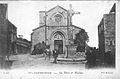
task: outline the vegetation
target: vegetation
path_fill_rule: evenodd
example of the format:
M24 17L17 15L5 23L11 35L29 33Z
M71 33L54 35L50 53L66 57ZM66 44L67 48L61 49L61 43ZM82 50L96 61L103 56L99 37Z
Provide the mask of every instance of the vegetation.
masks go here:
M78 46L76 50L78 52L84 52L85 50L85 46L86 42L90 39L89 38L87 34L88 33L84 31L86 30L82 29L80 30L79 31L77 34L75 34L74 44L77 44Z
M34 46L34 50L32 51L32 55L41 54L43 54L45 49L47 49L45 48L49 46L45 46L47 45L43 42L42 43L38 43Z

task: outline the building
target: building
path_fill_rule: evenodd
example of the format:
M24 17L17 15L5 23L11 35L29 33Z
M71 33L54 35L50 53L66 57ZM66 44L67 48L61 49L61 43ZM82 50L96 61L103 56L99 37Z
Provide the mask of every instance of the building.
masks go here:
M98 26L98 31L99 45L99 49L102 54L102 57L104 57L105 53L109 51L111 51L111 52L113 55L115 59L115 45L116 47L115 40L115 25L116 27L115 22L115 14L116 16L115 12L116 14L115 7L115 3L112 8L109 13L110 14L104 14L104 15L99 25ZM103 60L104 62L104 59Z
M20 34L19 38L18 36L17 38L17 27L14 25L7 19L8 32L7 37L7 42L8 50L7 48L8 52L7 55L16 54L25 54L29 52L30 54L31 42L26 39L23 39Z
M19 52L19 46L17 45L21 43L21 48L22 46L23 48L22 44L25 44L23 43L24 41L26 46L26 42L28 44L29 42L28 49L30 50L29 46L30 48L30 42L25 39L23 39L17 38L17 28L14 24L9 21L7 15L8 17L8 12L7 11L8 5L6 4L0 4L0 55L1 57L8 56L11 54L16 54L17 52L18 50ZM27 50L25 46L25 52Z
M5 66L5 60L6 62L5 57L7 56L8 57L11 53L15 52L14 48L13 48L15 40L16 40L17 34L17 28L9 21L7 17L8 16L7 12L8 14L7 10L8 6L7 4L0 4L0 68L4 68Z
M30 53L31 47L31 42L27 40L22 38L20 34L18 38L17 37L16 46L16 54L23 54Z
M40 18L40 26L34 29L33 30L32 34L31 34L32 50L32 51L34 50L34 46L39 43L45 42L48 45L50 45L50 49L52 50L56 48L59 48L59 52L62 54L64 54L64 56L67 56L68 52L68 48L69 46L67 45L72 45L73 43L74 38L75 40L75 34L79 32L79 30L83 29L72 24L72 16L75 14L79 14L79 12L75 12L72 10L72 6L70 4L70 8L71 9L67 10L62 7L58 5L56 6L53 8L47 11L41 11L39 12Z
M8 31L6 30L8 30L7 21L7 4L0 4L0 56L2 56L7 55L5 54L9 51L5 49L8 49L7 44L7 40L8 36L7 38Z
M1 55L9 55L7 54L15 52L14 47L13 49L14 43L16 41L17 37L17 30L16 26L15 26L8 20L7 15L7 4L0 4L0 33L1 31L0 36L0 51Z
M8 46L8 54L12 54L16 53L16 47L17 33L17 27L14 25L8 20L7 19L8 31L8 44L7 42Z

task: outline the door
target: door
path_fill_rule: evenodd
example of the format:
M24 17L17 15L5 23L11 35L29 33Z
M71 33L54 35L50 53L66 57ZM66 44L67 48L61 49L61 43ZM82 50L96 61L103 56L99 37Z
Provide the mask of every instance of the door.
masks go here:
M54 49L57 49L57 47L60 54L63 54L63 40L54 40Z

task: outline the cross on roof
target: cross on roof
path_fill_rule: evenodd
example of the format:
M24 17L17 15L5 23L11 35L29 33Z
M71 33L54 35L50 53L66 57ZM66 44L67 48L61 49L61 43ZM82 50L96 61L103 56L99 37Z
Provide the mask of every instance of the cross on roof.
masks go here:
M70 9L69 10L70 16L73 16L75 14L80 14L80 12L76 12L73 10L72 9L72 4L69 5Z

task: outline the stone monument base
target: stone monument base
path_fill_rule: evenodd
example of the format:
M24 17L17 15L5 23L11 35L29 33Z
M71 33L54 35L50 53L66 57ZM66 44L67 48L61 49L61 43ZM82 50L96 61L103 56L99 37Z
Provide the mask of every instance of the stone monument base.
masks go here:
M67 49L67 54L66 58L76 58L85 57L85 52L76 52L77 45L75 44L71 44L73 45L66 45Z

